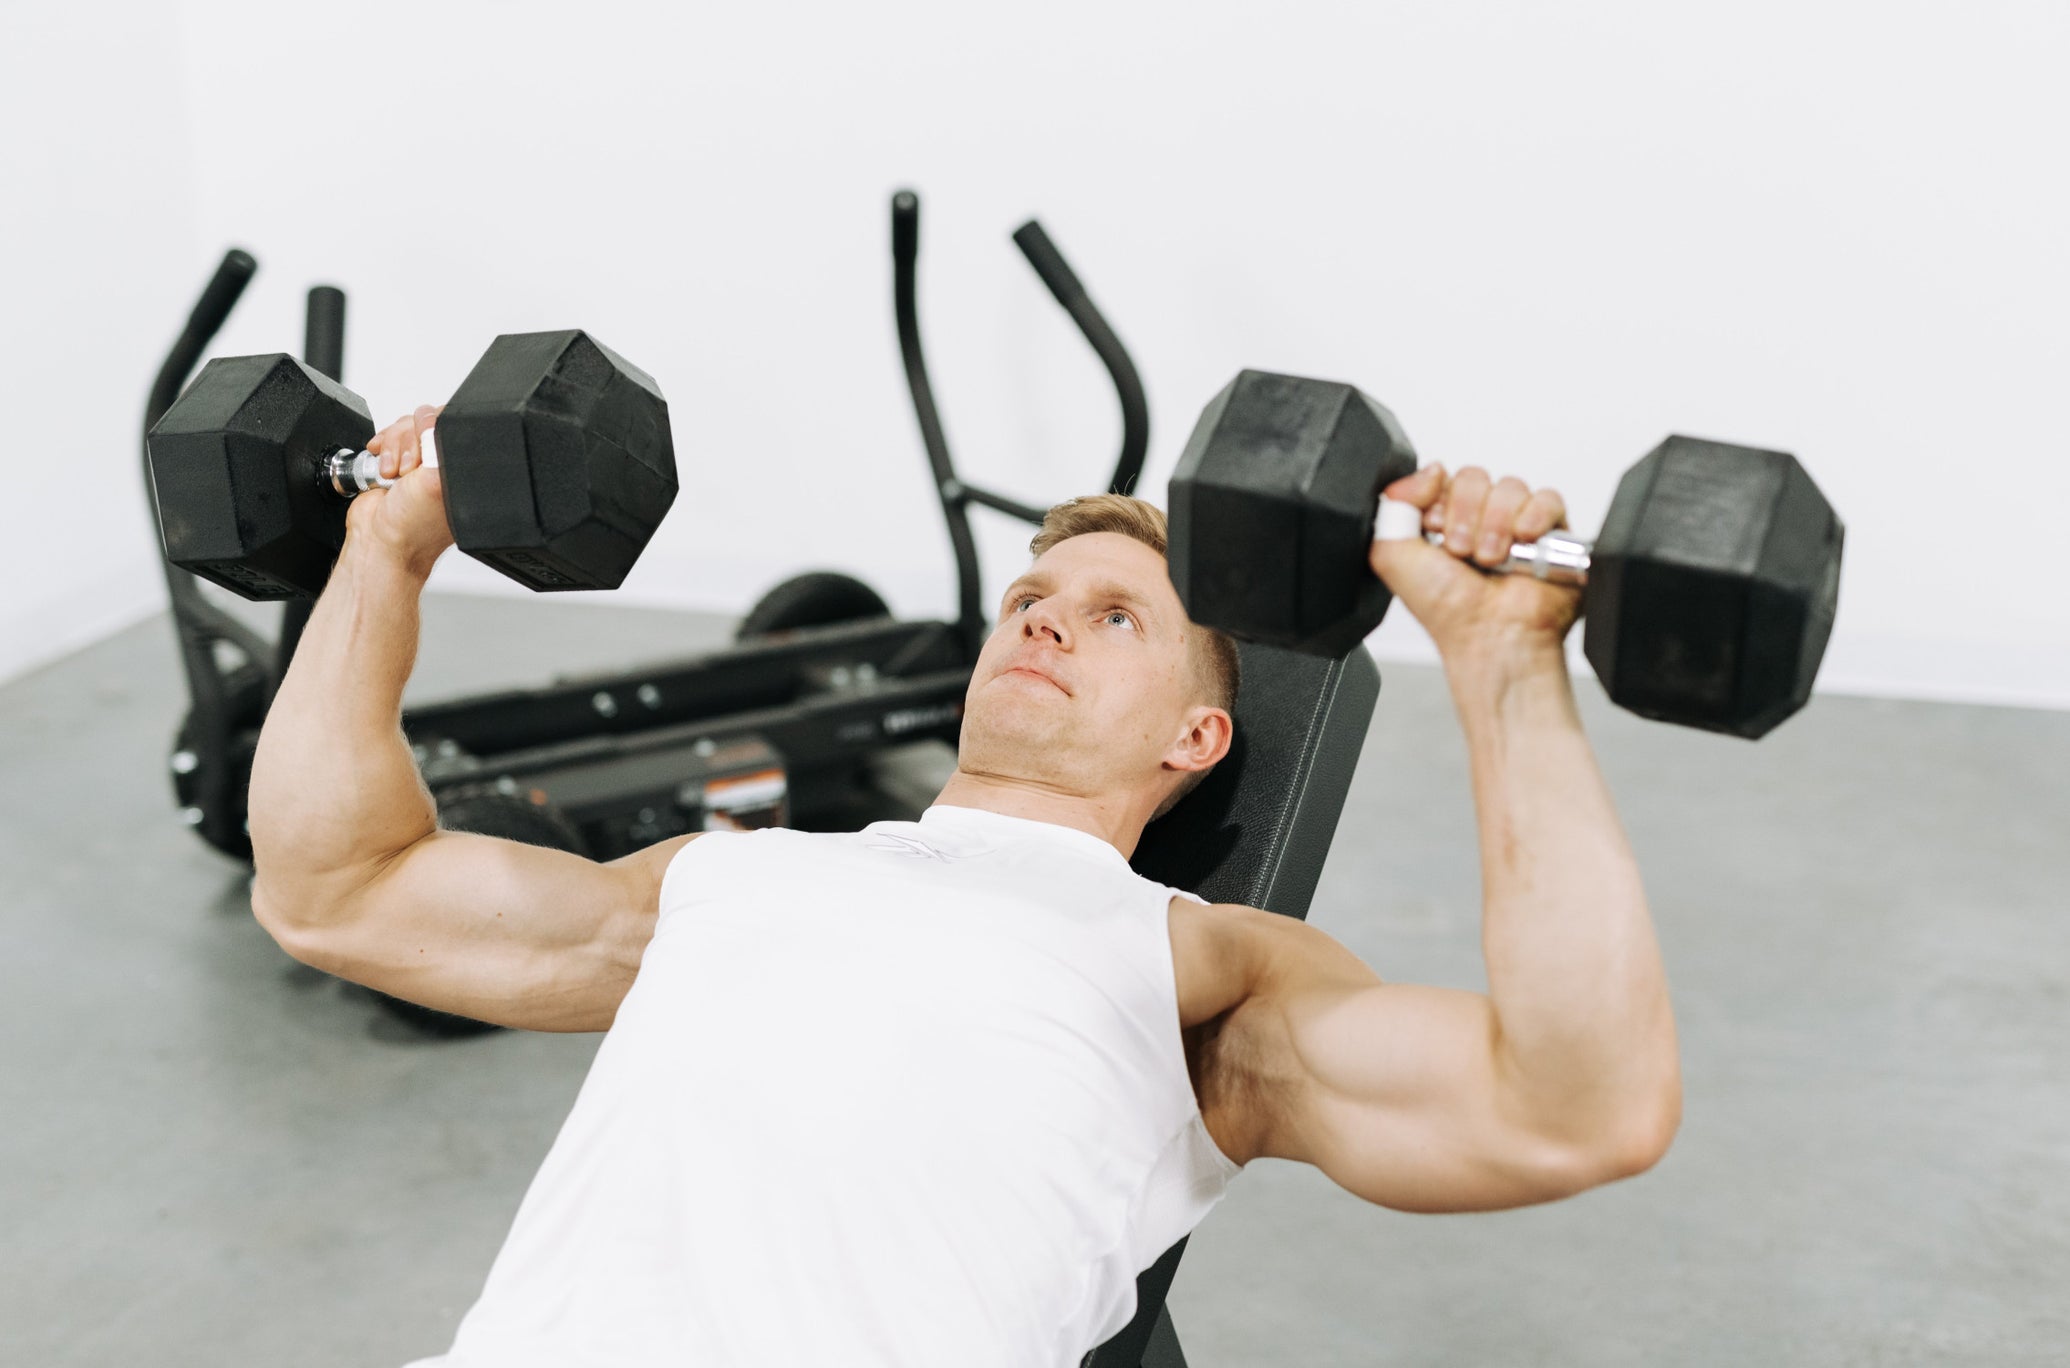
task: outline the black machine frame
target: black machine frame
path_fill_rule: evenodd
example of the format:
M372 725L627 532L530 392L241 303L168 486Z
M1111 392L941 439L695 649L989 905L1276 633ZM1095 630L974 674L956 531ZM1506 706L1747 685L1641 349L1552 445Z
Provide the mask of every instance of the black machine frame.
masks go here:
M1039 525L1043 510L966 482L955 471L925 366L918 316L919 198L901 189L891 202L895 311L902 362L953 550L959 605L955 621L873 618L803 627L633 669L558 678L551 683L406 708L401 721L429 790L440 803L487 788L549 804L575 826L593 858L611 859L695 827L701 818L685 787L710 770L712 756L745 739L773 750L785 768L792 824L808 825L816 813L854 809L864 763L888 748L930 739L956 743L969 678L988 627L968 509L975 504ZM313 603L289 600L274 643L205 597L196 578L167 561L164 565L190 708L171 760L184 817L211 845L249 860L245 813L251 755L268 705L288 667ZM1140 379L1123 345L1038 221L1030 220L1012 235L1027 260L1100 357L1115 384L1123 419L1121 447L1109 489L1129 493L1140 474L1148 442L1148 413ZM249 252L227 251L157 375L144 416L146 434L175 400L257 269ZM304 359L331 378L342 378L345 296L333 287L309 291Z

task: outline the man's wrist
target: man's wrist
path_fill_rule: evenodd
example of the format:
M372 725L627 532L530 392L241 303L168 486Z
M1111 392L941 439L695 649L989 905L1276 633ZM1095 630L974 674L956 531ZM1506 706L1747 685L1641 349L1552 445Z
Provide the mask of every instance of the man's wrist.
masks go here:
M1565 648L1561 639L1547 633L1518 628L1494 627L1438 642L1441 659L1449 674L1479 678L1523 678L1550 673L1566 676Z
M338 559L339 567L350 565L358 577L372 583L393 584L398 592L422 592L440 553L434 553L428 557L384 543L379 538L348 533Z
M1482 717L1510 717L1519 706L1537 710L1550 700L1562 718L1573 715L1572 684L1561 639L1542 633L1496 629L1442 643L1439 651L1455 701L1468 724Z

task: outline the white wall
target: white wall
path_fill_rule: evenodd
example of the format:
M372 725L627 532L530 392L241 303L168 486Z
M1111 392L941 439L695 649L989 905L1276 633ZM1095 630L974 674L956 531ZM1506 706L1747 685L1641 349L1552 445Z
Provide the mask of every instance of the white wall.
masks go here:
M0 282L0 402L5 411L7 480L0 510L0 681L99 638L162 605L166 591L142 484L140 427L148 385L187 312L200 247L186 169L193 141L187 118L179 16L165 7L129 5L116 23L96 8L0 4Z
M1135 354L1150 393L1154 440L1142 491L1158 499L1199 407L1241 366L1350 378L1395 409L1425 456L1561 487L1582 530L1596 526L1621 470L1671 430L1794 450L1850 524L1840 618L1820 687L1833 691L2070 707L2070 602L2051 554L2070 495L2070 438L2056 401L2070 372L2070 194L2061 139L2070 122L2070 10L2054 4L1424 4L881 6L361 5L348 10L195 0L176 11L137 5L112 54L74 39L11 58L5 112L33 143L13 177L61 206L7 227L11 275L52 340L8 339L19 468L64 452L64 470L30 477L45 511L10 511L2 673L39 661L157 600L129 435L155 360L224 245L252 249L262 272L219 344L224 353L298 347L302 290L323 279L351 293L347 378L383 418L448 392L494 332L582 325L656 374L670 397L685 491L623 596L734 612L794 570L827 564L863 574L908 615L952 610L951 563L898 370L890 316L885 199L902 183L924 195L922 310L949 437L969 477L1041 503L1098 485L1120 428L1106 377L1006 239L1028 214L1040 215ZM1018 568L1027 531L981 512L990 591ZM1372 639L1382 657L1429 658L1421 632L1399 612ZM433 586L504 593L496 575L453 555Z

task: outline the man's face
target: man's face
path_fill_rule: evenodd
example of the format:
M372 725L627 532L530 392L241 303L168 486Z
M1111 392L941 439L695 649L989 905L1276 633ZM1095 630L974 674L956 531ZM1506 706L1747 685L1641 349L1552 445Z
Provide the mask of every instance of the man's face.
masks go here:
M1143 543L1119 533L1090 533L1066 539L1047 551L1002 596L995 627L982 650L967 693L958 768L1047 784L1074 794L1095 795L1169 787L1173 769L1191 769L1219 758L1227 750L1227 714L1204 703L1190 660L1196 626L1186 619L1162 556ZM1210 720L1203 736L1200 722L1211 714L1223 719L1219 732Z

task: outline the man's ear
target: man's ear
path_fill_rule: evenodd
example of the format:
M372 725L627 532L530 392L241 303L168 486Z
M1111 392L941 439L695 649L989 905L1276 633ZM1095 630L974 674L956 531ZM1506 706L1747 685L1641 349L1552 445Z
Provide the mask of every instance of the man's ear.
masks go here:
M1187 729L1168 753L1166 759L1175 769L1192 770L1209 768L1227 756L1233 739L1233 721L1227 710L1202 704L1189 710L1186 716Z

